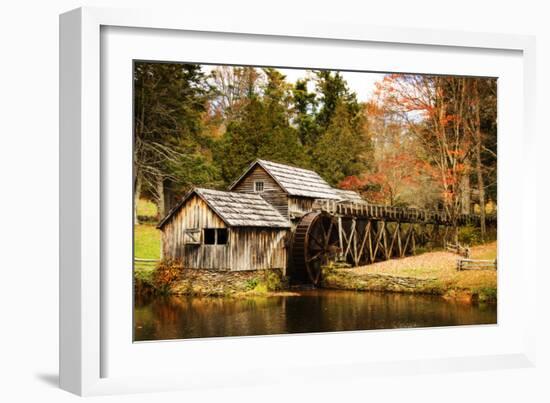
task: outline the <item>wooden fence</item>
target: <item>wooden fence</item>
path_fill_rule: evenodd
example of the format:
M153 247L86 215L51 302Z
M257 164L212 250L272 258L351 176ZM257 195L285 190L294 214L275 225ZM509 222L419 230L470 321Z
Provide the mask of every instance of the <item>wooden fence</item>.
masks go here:
M486 260L464 259L457 259L457 271L468 270L497 270L497 260Z
M445 243L445 248L446 250L462 256L466 258L470 258L470 248L466 246L462 246L458 244Z
M135 256L134 261L134 267L145 268L155 268L159 261L158 259L150 259L136 258Z

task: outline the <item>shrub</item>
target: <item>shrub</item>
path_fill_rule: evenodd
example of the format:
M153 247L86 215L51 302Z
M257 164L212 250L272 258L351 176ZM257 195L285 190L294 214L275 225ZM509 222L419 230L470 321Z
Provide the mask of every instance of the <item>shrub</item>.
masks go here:
M149 268L137 267L134 270L134 288L137 295L148 295L154 293L153 280L153 276L155 269L154 267Z
M266 287L268 291L277 291L283 289L285 285L282 279L280 272L271 270L267 270L265 273L265 277L264 280Z
M473 291L478 295L478 300L481 302L496 302L497 298L497 288L495 287L479 287L481 288L477 288Z
M259 282L253 289L254 293L259 294L265 294L269 291L267 286L266 283L262 282Z
M178 279L180 275L182 268L181 262L177 260L171 259L167 259L161 261L157 267L153 274L153 285L157 292L164 294L169 293L171 287Z
M475 245L481 243L481 235L480 228L472 226L465 226L459 228L458 235L458 240L460 244L464 245Z
M258 278L254 278L246 280L245 285L246 290L251 290L255 288L258 284L259 282Z

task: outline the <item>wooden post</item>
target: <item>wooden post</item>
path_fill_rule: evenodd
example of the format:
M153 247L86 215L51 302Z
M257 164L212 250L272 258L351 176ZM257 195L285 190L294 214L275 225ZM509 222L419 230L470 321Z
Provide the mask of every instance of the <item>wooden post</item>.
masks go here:
M392 239L390 245L390 258L393 253L395 242L398 237L398 235L397 235L400 229L400 224L399 220L396 224L396 227L393 233Z
M368 249L369 254L369 258L371 263L374 262L374 258L375 258L374 254L374 250L373 241L375 238L373 239L373 221L371 220L369 220L369 232L368 234L369 238L368 243L369 251Z
M410 223L409 226L409 227L406 233L405 242L405 244L403 248L403 256L406 254L408 245L409 245L410 240L411 236L411 231L412 227Z
M384 254L387 261L389 258L388 254L387 241L387 231L386 222L384 219L383 224L383 240Z
M399 229L397 234L398 238L398 242L399 256L402 257L403 255L402 243L401 236L401 226L399 226Z
M371 223L372 222L368 221L364 229L362 242L360 247L358 259L361 261L361 258L363 254L365 245L367 240L367 238L369 238L370 231L370 227Z
M415 255L416 253L416 247L415 232L416 234L415 228L413 223L412 225L412 232L411 236L412 246L412 255Z
M353 261L355 264L355 266L359 266L359 260L357 256L357 233L358 235L357 226L357 221L354 216L353 218L352 225L353 229L352 233L353 241Z
M344 249L343 246L343 236L342 221L342 217L340 216L338 216L338 234L339 238L340 254L341 255L340 257L342 260L343 256Z
M373 262L375 258L381 244L381 240L382 234L384 230L384 221L378 221L377 224L377 232L376 237L375 248L373 254Z
M348 238L346 235L345 239L347 243L346 250L344 255L347 259L347 256L350 251L353 253L351 250L352 243L355 233L355 224L356 226L355 218L354 220L353 218L349 236ZM343 233L345 236L345 229ZM353 254L352 257L353 259Z

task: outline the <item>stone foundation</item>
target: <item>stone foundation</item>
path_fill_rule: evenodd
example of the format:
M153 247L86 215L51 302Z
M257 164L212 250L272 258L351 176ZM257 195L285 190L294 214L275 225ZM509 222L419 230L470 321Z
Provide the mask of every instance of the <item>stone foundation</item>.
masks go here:
M189 269L182 269L179 279L175 282L171 288L171 293L177 295L196 295L227 296L247 293L252 294L256 293L260 294L285 288L286 282L280 270L245 271L233 272L209 270Z

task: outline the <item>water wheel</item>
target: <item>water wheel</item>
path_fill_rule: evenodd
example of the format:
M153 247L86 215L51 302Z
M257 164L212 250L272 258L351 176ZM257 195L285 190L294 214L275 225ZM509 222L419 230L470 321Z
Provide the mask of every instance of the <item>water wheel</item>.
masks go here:
M338 227L331 215L320 212L310 212L303 216L297 225L292 240L290 263L290 273L291 281L298 283L306 283L310 282L315 285L319 285L321 278L321 267L330 261L335 259L339 251Z

